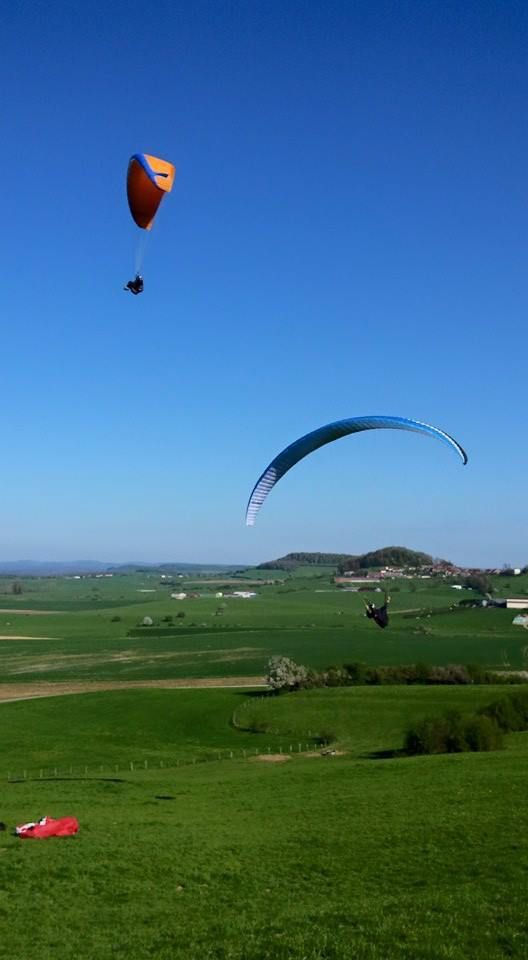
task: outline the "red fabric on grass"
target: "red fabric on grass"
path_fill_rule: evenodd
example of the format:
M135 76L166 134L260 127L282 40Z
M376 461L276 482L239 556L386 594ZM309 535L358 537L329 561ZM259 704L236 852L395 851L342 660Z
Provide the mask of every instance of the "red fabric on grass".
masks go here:
M51 837L60 837L71 836L77 833L79 829L79 825L78 821L75 817L69 816L56 819L48 817L44 817L40 822L21 825L16 828L17 835L21 838L25 839L29 838L44 839Z

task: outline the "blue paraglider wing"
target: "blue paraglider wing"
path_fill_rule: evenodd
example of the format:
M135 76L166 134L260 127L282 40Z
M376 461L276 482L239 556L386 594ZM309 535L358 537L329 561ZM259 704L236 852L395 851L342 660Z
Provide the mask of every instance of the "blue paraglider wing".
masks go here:
M454 438L440 429L417 420L387 416L371 416L346 419L333 422L305 435L288 446L269 464L256 483L249 499L246 514L246 525L252 526L264 501L271 490L287 471L302 459L319 448L342 437L359 432L375 429L398 429L424 434L445 442L457 452L465 465L468 459L464 450Z

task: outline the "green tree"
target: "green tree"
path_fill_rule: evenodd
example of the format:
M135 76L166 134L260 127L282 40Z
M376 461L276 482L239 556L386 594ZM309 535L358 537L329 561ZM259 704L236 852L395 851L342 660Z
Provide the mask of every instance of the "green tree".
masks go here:
M485 574L473 574L466 577L464 581L464 586L465 586L484 596L493 593L493 584L490 577Z
M270 657L268 664L268 672L267 681L270 687L276 691L297 689L306 681L308 673L307 669L303 666L296 663L288 657L278 656Z

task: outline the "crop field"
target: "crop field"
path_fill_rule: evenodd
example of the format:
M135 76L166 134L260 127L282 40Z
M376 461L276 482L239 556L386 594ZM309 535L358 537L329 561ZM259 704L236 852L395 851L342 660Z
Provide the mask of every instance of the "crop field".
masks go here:
M14 595L11 583L4 578L0 587L0 682L46 681L143 680L236 676L263 676L270 656L281 653L316 669L359 659L369 664L473 662L497 669L523 670L528 662L528 633L512 624L514 613L501 609L465 609L457 606L461 595L444 582L401 581L392 585L391 626L383 632L365 619L361 593L337 590L327 572L308 576L309 568L302 569L302 576L287 576L284 582L253 587L258 595L247 600L230 596L234 588L210 577L168 585L152 574L121 575L110 578L29 579L20 581L22 592ZM514 586L521 597L526 587L526 577L517 577ZM171 591L190 594L183 600L170 598ZM241 579L239 589L249 589L247 581ZM249 571L247 580L252 581L254 571ZM145 617L153 624L142 625Z
M81 823L77 838L21 842L8 831L0 834L0 957L39 960L176 960L193 957L217 960L463 960L526 958L527 804L528 733L508 736L505 750L494 753L379 760L384 751L400 745L407 722L448 706L471 709L496 697L495 688L398 688L323 690L264 699L234 690L182 691L150 690L97 693L2 705L1 817L9 826L44 815L76 815ZM341 755L324 758L311 742L297 746L297 736L319 725L330 727ZM265 733L250 732L257 722L269 724Z

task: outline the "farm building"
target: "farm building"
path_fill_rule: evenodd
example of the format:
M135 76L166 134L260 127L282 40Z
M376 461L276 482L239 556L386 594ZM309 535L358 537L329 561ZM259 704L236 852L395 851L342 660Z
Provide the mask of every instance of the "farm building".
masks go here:
M334 579L335 584L339 586L351 584L355 583L359 584L370 583L380 583L380 577L365 577L343 576L335 576Z
M528 609L528 597L524 598L506 598L506 609L515 609L519 610L524 609Z

